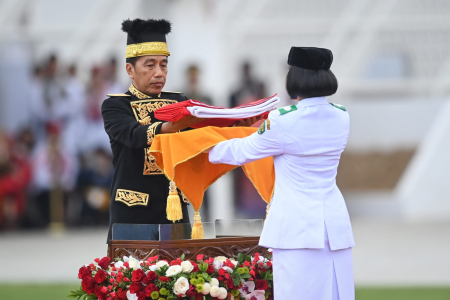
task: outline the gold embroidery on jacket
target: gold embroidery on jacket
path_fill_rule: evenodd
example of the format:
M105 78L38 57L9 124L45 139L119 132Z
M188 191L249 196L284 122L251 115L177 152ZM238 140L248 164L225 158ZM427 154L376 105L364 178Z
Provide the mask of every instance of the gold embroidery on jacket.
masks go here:
M152 97L148 95L144 93L143 93L136 88L132 83L129 88L129 90L133 95L139 99L147 99Z
M118 189L116 193L115 201L119 201L124 203L129 206L141 205L146 206L148 203L149 195L147 194L129 190L122 189Z
M170 104L177 103L177 100L161 99L148 99L135 101L130 102L133 112L137 121L142 125L147 125L151 124L152 120L150 114L159 108L163 107ZM154 156L149 153L150 147L145 149L145 157L143 175L159 175L163 173L156 164ZM157 122L153 128L151 125L147 131L147 142L151 143L153 140L157 126L161 122ZM133 94L133 92L130 86L130 90Z
M147 134L147 144L150 145L153 141L157 127L158 126L163 123L161 122L156 122L154 123L148 127Z

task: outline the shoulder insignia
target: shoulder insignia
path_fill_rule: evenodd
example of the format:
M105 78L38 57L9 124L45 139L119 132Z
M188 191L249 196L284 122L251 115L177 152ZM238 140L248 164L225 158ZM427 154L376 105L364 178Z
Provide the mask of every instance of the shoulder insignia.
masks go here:
M270 120L268 119L266 119L260 126L257 131L259 135L263 134L266 130L270 130Z
M257 131L259 135L263 134L265 132L266 128L266 121L264 121L260 126L258 129L258 131Z
M296 105L293 105L289 106L278 109L280 113L280 115L283 115L293 111L297 110L297 106Z
M107 94L107 97L128 97L131 95L125 94Z
M184 92L180 92L166 91L160 91L163 93L172 93L177 94L181 94Z
M346 108L343 106L339 104L331 103L330 102L331 105L343 111L346 111Z

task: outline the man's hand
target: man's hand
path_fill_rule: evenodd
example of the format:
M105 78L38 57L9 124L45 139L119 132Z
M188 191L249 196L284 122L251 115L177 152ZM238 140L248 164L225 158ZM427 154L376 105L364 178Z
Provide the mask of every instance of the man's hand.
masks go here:
M162 124L160 132L161 134L166 133L174 133L184 129L201 122L205 120L206 119L199 118L192 116L188 116L176 122L167 122Z
M263 115L258 117L254 117L246 119L239 120L234 126L246 127L250 127L251 126L257 122L264 119Z

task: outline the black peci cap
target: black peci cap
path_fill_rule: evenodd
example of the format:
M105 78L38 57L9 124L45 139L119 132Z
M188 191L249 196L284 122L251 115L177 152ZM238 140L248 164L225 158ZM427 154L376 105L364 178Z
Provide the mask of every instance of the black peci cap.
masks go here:
M288 65L306 69L317 70L329 70L333 60L333 56L332 51L324 48L306 47L291 47L291 49L288 58Z
M122 22L122 30L127 33L127 45L126 58L150 55L164 55L169 56L170 54L167 49L166 35L171 32L171 23L165 19L157 20L152 19L146 20L137 19L131 20L126 20Z

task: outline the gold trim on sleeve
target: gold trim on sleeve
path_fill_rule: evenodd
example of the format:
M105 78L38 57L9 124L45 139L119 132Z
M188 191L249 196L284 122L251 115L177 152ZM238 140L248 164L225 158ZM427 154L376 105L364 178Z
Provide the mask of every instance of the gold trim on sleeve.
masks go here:
M158 126L163 123L161 122L156 122L152 124L148 127L147 134L147 144L150 145L152 144L156 132L157 126Z
M137 122L138 122L142 125L147 125L151 124L152 120L150 114L159 108L163 107L170 104L177 103L177 100L161 99L148 99L148 95L145 100L131 101L130 104ZM164 174L157 165L154 156L150 152L150 147L144 149L145 153L144 167L143 174L146 175L159 175ZM150 126L147 131L147 135L148 141L153 141L154 135L154 131L150 131ZM133 93L131 86L129 90ZM153 139L149 134L153 134ZM156 124L153 130L156 130Z
M145 193L142 193L134 191L122 189L117 189L116 194L115 201L119 201L124 203L128 206L132 206L141 205L146 206L148 203L149 195Z
M126 58L137 57L142 56L153 55L157 55L170 56L170 52L168 50L167 43L163 42L144 42L146 43L131 44L126 46Z

